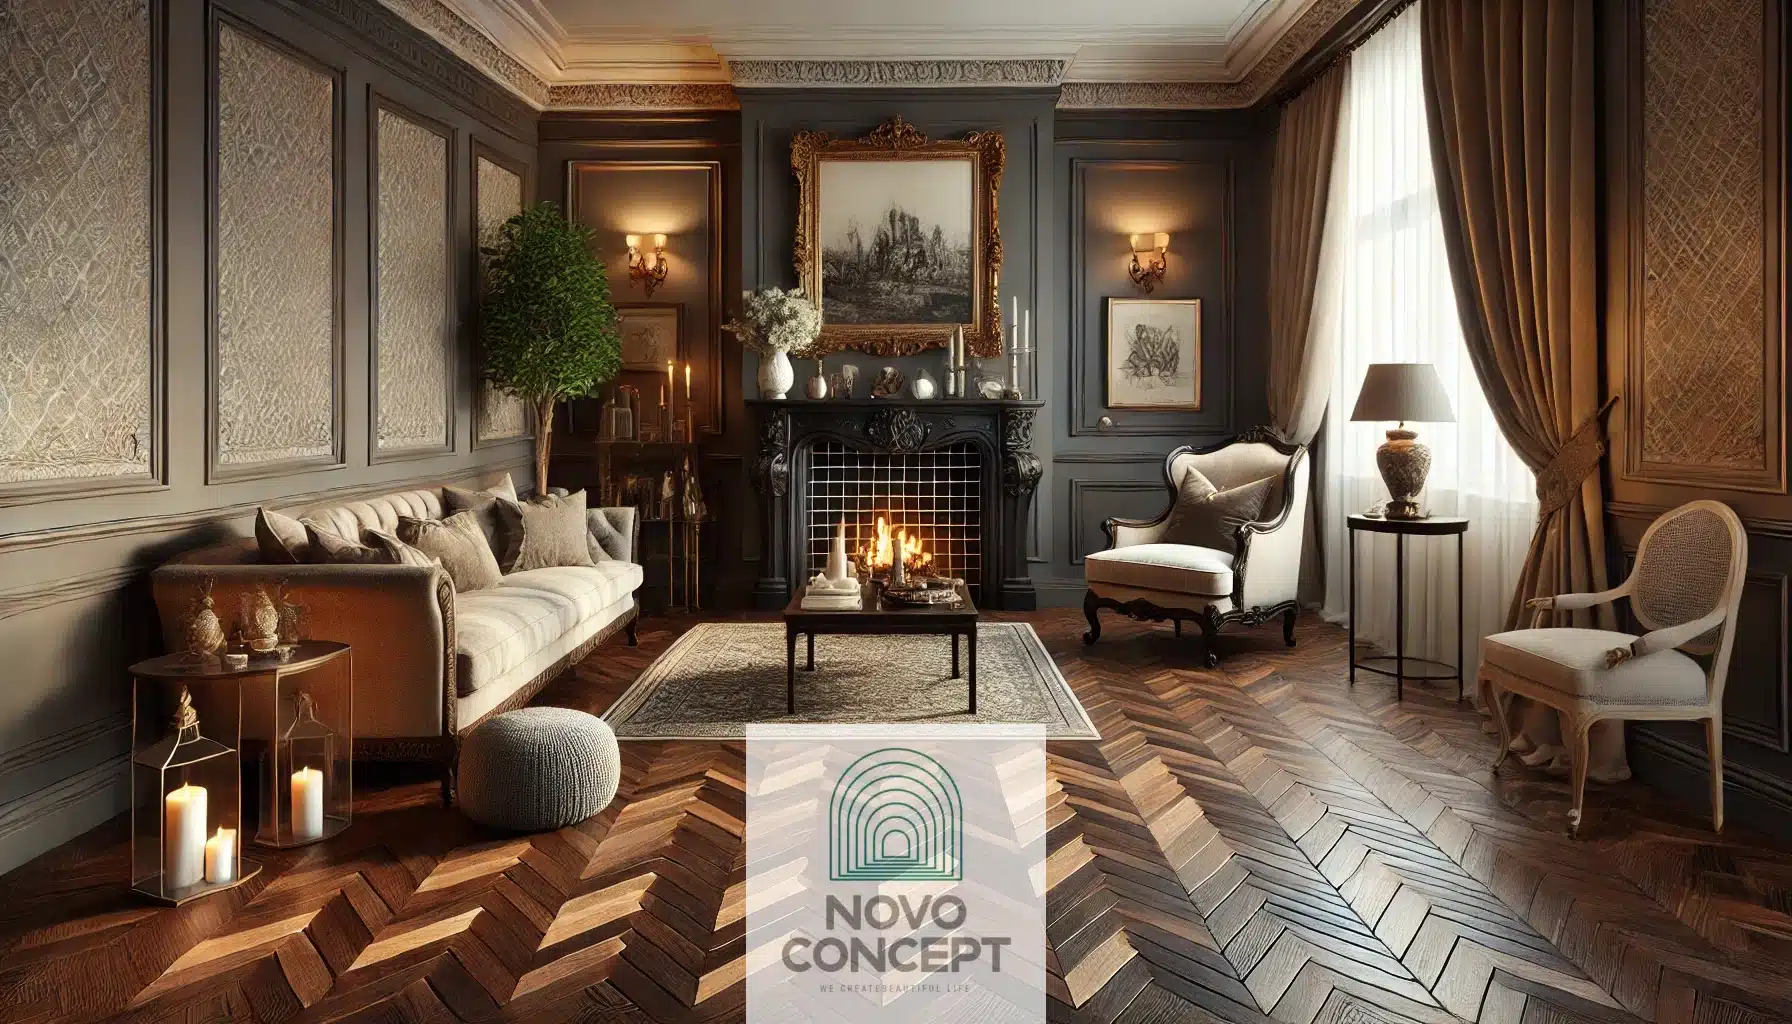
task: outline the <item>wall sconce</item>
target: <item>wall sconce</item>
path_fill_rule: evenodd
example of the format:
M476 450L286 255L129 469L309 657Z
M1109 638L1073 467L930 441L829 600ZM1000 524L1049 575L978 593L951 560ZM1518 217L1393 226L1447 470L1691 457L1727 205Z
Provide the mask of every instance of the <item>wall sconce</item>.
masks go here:
M653 251L646 253L641 250L642 235L630 234L626 236L630 281L643 285L646 298L651 298L654 290L666 280L668 267L664 252L667 239L665 234L652 234Z
M1158 232L1154 234L1134 234L1129 237L1132 254L1129 272L1132 281L1145 293L1150 293L1158 282L1162 281L1167 269L1167 253L1170 237L1168 233ZM1141 254L1146 259L1141 263Z

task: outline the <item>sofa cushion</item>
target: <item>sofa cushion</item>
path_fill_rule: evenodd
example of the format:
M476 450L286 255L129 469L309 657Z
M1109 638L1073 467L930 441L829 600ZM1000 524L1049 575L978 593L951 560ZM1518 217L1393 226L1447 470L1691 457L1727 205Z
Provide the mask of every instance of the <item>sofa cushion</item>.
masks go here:
M254 533L262 561L267 564L302 564L308 560L309 540L305 526L298 520L264 508L258 508L254 528Z
M383 550L355 539L345 538L307 519L303 520L308 538L308 549L306 561L311 564L375 564L390 563L390 559Z
M588 550L586 515L586 492L581 490L568 495L538 497L520 506L523 526L522 545L513 568L518 572L550 567L589 566L595 563Z
M339 536L351 539L359 538L364 530L372 528L395 533L399 518L442 519L444 514L439 490L417 490L390 494L337 506L311 510L305 518L332 531Z
M529 659L536 652L579 623L629 595L642 584L642 568L632 563L609 562L589 567L555 567L523 571L507 576L495 587L456 596L457 688L462 695L475 691Z
M514 569L524 538L523 510L516 500L510 478L507 473L500 485L478 491L449 486L442 488L445 512L450 515L465 511L474 515L486 536L493 554L501 571L509 572Z
M1232 593L1234 556L1228 552L1191 545L1152 543L1090 553L1085 560L1085 581L1091 583L1103 582L1126 586L1202 596L1224 596Z
M442 521L401 517L396 534L399 539L418 548L425 554L439 559L453 581L457 592L476 591L497 585L502 576L485 536L471 512L460 512Z
M1606 653L1614 648L1627 648L1637 639L1636 635L1606 630L1557 627L1509 631L1484 637L1481 646L1482 662L1561 691L1595 701L1613 703L1697 705L1708 699L1705 673L1693 659L1673 648L1628 660L1606 669Z

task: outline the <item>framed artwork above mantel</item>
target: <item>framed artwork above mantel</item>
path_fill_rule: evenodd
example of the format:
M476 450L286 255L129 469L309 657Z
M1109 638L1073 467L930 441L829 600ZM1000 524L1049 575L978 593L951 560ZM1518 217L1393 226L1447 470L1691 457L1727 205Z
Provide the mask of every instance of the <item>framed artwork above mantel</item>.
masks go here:
M799 131L792 140L792 166L800 188L794 252L797 281L821 309L823 324L819 345L824 352L855 350L882 356L907 355L942 346L961 327L971 356L990 358L1001 356L1003 332L997 287L1002 256L996 201L1005 160L1005 141L998 131L973 132L958 140L931 140L898 115L858 141L837 139L825 131Z

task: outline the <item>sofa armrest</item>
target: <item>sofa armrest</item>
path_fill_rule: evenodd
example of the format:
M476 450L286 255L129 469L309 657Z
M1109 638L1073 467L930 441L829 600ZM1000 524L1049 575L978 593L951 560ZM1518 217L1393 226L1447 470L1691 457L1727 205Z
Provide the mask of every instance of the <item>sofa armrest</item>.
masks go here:
M639 563L637 510L633 507L602 507L586 510L588 545L593 559Z
M356 738L413 738L455 735L454 587L446 573L434 566L214 564L167 564L151 573L151 585L167 649L179 650L183 625L205 579L213 580L213 607L228 634L236 628L239 597L265 586L271 598L284 580L291 602L304 608L310 638L351 644L354 679L354 723Z
M1170 510L1166 509L1164 513L1151 520L1132 519L1115 517L1104 520L1102 526L1109 539L1108 550L1158 542L1167 524Z

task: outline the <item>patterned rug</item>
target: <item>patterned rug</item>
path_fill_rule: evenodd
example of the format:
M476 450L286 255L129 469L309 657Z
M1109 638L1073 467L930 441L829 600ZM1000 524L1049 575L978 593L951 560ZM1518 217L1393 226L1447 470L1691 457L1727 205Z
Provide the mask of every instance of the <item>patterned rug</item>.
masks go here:
M1041 723L1051 739L1099 739L1099 735L1030 624L982 622L978 628L978 714L969 715L967 680L950 678L950 646L946 636L817 636L815 672L803 671L804 643L799 637L795 716L786 714L785 627L777 622L701 623L682 635L603 715L619 739L744 739L746 723Z

